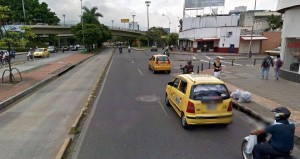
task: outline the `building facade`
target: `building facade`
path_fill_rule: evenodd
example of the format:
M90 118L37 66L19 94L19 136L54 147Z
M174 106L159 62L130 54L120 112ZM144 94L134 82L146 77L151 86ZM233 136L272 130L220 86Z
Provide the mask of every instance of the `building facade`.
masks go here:
M282 78L300 83L300 68L299 70L300 62L300 31L299 33L300 19L299 17L300 13L300 0L278 0L278 4L277 8L278 12L283 13L284 15L284 19L282 32L281 53L281 58L282 58L284 62L283 66L280 71L280 77L283 77Z
M193 52L214 52L239 53L239 48L240 36L241 28L238 26L239 16L235 15L206 15L208 16L189 17L182 19L182 30L179 34L179 44L183 46L187 50Z

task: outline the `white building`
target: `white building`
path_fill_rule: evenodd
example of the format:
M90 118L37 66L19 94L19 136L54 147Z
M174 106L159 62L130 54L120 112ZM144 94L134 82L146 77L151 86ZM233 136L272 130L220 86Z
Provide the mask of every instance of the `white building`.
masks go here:
M238 26L239 16L235 15L206 15L208 16L194 17L188 17L183 19L182 26L182 32L179 33L179 43L187 50L193 52L227 52L238 53L239 49L240 37L241 28Z
M284 62L283 66L280 71L280 76L283 78L300 83L300 68L299 70L300 64L300 30L299 32L300 20L299 16L300 14L300 0L278 0L278 4L277 8L278 12L283 13L284 15L284 19L282 33L281 54L281 58L282 58Z

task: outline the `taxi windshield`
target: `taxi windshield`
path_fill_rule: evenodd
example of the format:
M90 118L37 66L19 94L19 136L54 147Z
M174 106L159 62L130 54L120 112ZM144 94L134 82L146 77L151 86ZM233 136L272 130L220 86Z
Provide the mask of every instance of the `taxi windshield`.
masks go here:
M41 48L38 49L36 49L36 52L43 52L45 50Z
M190 99L197 100L213 100L228 99L230 98L229 93L225 85L223 84L201 84L197 85L194 85L191 90L190 97Z

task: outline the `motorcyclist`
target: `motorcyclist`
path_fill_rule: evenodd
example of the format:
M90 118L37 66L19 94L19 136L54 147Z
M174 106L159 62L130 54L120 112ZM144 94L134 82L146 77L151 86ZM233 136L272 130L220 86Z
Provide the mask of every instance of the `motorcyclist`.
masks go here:
M131 46L129 44L128 49L128 53L132 52L131 51Z
M27 55L27 59L28 61L33 60L33 50L34 49L30 48Z
M120 44L119 48L119 52L122 53L122 48Z
M186 63L188 64L184 66L183 69L183 73L185 74L189 74L195 71L193 71L194 66L192 64L192 60L190 60Z
M284 156L288 156L291 152L293 148L294 144L295 125L289 123L288 118L290 117L291 113L286 107L279 107L271 111L275 113L275 122L272 124L263 129L255 130L251 132L252 135L271 134L272 136L270 142L258 144L254 146L253 152L253 158L256 159L260 159L265 156L270 156L271 158L275 157Z

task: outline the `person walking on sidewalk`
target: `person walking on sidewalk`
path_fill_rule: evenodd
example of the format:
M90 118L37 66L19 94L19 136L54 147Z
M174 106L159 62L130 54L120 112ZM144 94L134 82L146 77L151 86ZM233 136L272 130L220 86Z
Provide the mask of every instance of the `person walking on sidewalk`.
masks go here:
M274 79L278 80L278 76L279 70L283 64L283 62L280 58L280 55L277 55L277 57L274 61Z
M222 68L221 64L220 59L221 58L217 57L215 62L213 64L214 73L214 77L216 77L220 79Z
M263 60L261 65L262 71L262 75L261 79L264 79L264 76L266 80L268 80L269 72L271 65L272 67L274 66L273 61L270 55L269 54L268 52L267 55Z

